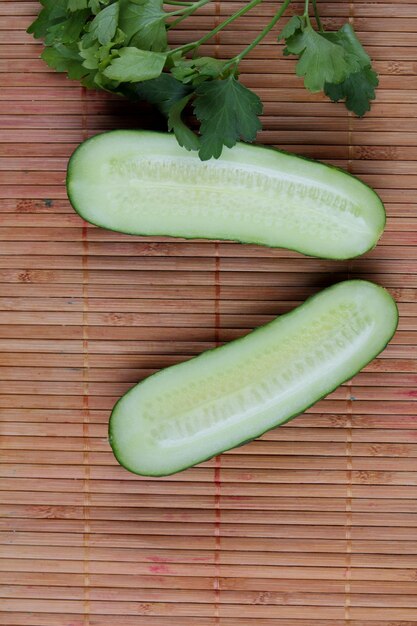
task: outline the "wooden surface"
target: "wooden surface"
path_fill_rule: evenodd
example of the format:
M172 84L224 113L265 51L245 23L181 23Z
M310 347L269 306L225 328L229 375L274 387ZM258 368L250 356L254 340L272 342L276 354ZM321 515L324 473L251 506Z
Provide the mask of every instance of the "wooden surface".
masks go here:
M382 81L372 113L361 120L349 116L342 105L334 105L306 92L293 72L294 61L282 57L272 35L243 66L243 78L265 101L264 129L258 140L337 164L362 177L380 192L388 209L387 230L375 251L351 263L308 259L294 253L224 243L134 238L90 227L74 214L66 199L64 181L67 158L80 140L112 127L162 127L152 113L83 89L63 76L51 73L38 58L41 48L24 32L38 8L37 2L0 1L0 177L0 360L1 496L0 623L5 626L407 626L417 623L417 423L416 419L417 345L417 1L319 3L326 22L334 28L349 17L374 60ZM109 411L118 396L147 374L242 334L294 306L324 286L353 275L372 279L387 287L398 300L401 317L399 330L384 354L350 382L295 421L240 449L168 479L139 479L116 465L105 437ZM229 31L222 32L208 52L227 56L239 50L275 6L267 1ZM234 2L214 2L188 23L189 33L175 33L172 40L184 42L194 29L201 33L238 5Z

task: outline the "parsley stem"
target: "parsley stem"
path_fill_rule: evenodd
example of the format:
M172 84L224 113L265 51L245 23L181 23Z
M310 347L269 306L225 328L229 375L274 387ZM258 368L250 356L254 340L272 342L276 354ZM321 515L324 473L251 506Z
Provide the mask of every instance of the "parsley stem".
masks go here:
M179 47L172 50L171 53L177 53L181 51L187 52L191 50L196 49L214 36L221 30L227 26L235 20L243 15L261 2L263 0L253 0L230 16L220 24L208 33L203 36L200 39L190 43Z
M314 15L320 32L323 32L323 29L317 6L317 0L312 0L313 7L314 11Z
M303 16L305 19L307 25L310 26L311 26L311 24L309 14L309 0L305 0L304 11Z
M188 7L194 4L194 2L183 1L177 0L164 0L164 4L172 5L176 5L181 6Z
M243 51L236 56L231 59L225 66L225 69L231 65L238 65L243 58L253 50L272 29L279 20L283 15L290 4L291 0L285 0L278 11L273 18L269 23L259 34L253 41L250 45L246 47Z
M225 20L211 31L205 35L200 39L196 43L198 47L203 44L218 33L221 30L238 18L242 16L262 1L263 0L252 0L250 2Z
M195 2L187 8L172 12L167 17L174 15L181 15L178 18L169 24L168 29L170 29L174 27L178 24L184 19L193 13L201 7L212 1L210 0L199 0Z

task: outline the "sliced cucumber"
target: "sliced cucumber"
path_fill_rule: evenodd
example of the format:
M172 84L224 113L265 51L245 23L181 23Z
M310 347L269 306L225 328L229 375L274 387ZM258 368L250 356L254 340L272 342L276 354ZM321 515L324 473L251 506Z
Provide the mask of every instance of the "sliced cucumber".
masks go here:
M231 150L224 149L221 159L201 162L196 154L179 147L173 135L144 131L113 131L96 136L81 144L70 159L67 178L68 196L74 208L85 220L108 229L132 234L221 239L292 249L308 255L326 258L343 259L360 255L375 246L385 226L385 212L381 200L373 190L354 177L339 169L275 150L240 143Z
M276 319L246 336L180 364L164 369L141 382L125 394L114 407L109 426L110 443L119 462L129 470L138 474L160 476L177 472L252 439L299 414L355 374L383 350L395 331L399 319L394 299L383 288L365 281L353 280L340 283L321 292L293 311Z

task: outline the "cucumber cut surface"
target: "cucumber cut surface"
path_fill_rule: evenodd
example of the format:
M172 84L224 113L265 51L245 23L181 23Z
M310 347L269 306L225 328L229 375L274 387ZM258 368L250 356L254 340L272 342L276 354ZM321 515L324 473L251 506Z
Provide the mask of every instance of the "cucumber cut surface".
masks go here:
M204 353L186 362L164 369L139 383L124 395L114 407L109 424L109 439L115 455L121 464L134 473L157 476L172 474L248 441L296 416L350 378L382 351L394 333L398 322L397 305L385 289L367 281L352 280L337 284L308 299L304 304L244 337Z
M112 131L94 137L81 144L70 159L67 177L68 196L74 208L85 220L105 228L130 234L231 240L292 249L305 254L325 258L344 259L358 256L375 246L385 226L385 211L379 196L361 181L337 168L271 149L240 143L230 150L225 148L219 160L200 161L197 155L180 147L172 135L147 131Z

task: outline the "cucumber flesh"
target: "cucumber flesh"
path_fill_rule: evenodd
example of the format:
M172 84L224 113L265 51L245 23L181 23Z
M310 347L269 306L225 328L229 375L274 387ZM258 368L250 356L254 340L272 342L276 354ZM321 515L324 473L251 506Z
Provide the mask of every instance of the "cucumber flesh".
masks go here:
M67 177L68 196L74 208L85 220L108 229L132 234L232 240L291 249L310 255L324 258L345 259L360 255L375 246L385 226L385 211L381 200L374 191L356 178L339 169L275 150L240 143L231 150L225 148L219 160L200 161L197 155L180 147L173 135L144 131L112 131L94 137L81 144L70 159Z
M250 440L299 414L350 378L382 351L394 333L398 322L398 314L394 299L382 288L368 281L353 280L340 283L309 299L301 306L240 339L204 353L186 362L164 369L139 383L124 395L114 407L109 424L110 442L118 462L134 473L157 476L172 474Z

